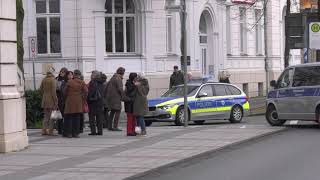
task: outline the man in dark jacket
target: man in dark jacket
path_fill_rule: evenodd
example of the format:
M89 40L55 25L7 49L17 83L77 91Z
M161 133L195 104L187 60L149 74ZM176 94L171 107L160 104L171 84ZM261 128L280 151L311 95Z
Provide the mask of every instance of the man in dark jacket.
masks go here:
M120 115L122 105L121 104L125 96L123 88L123 84L122 82L125 71L124 67L119 67L116 72L113 76L108 83L106 90L106 100L107 106L110 111L109 121L113 122L113 128L108 130L118 131L122 131L118 127L118 126Z
M174 86L180 85L184 83L184 75L182 71L178 70L178 66L174 66L174 71L170 78L170 83L169 87L170 89Z
M103 115L104 109L103 88L103 83L101 80L101 73L97 71L93 71L91 76L91 80L89 84L87 101L89 106L89 120L91 131L92 132L88 135L102 135L103 133Z

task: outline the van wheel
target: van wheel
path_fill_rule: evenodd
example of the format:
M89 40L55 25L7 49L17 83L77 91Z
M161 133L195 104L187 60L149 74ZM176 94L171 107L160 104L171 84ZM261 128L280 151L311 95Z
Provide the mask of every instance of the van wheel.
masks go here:
M148 127L152 125L152 121L145 121L145 125Z
M238 105L237 105L232 108L229 121L232 123L240 123L243 117L243 112L242 108Z
M185 118L184 113L184 107L179 107L177 110L176 114L176 118L174 124L175 122L175 125L179 126L184 125L184 116ZM190 114L188 117L188 122L190 119Z
M271 126L281 126L287 121L285 120L280 120L278 116L278 114L276 109L273 105L269 105L271 106L268 106L266 113L266 118L268 122Z

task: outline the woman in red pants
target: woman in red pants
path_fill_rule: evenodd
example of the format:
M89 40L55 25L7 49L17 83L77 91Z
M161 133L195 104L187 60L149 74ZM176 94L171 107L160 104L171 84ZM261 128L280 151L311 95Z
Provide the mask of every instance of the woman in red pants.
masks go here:
M125 102L125 111L127 114L127 136L134 136L136 135L135 131L136 121L135 123L135 118L133 114L133 104L136 93L136 88L134 82L134 81L137 77L137 73L130 73L129 78L126 83L125 86L125 93L129 100Z

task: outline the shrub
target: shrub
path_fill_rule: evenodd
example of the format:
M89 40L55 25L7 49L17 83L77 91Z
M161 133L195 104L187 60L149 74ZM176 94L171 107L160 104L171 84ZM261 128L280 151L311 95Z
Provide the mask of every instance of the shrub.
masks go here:
M43 113L41 107L41 94L39 90L28 90L25 92L26 102L26 111L27 127L30 128L39 128L39 123L40 125L43 118Z

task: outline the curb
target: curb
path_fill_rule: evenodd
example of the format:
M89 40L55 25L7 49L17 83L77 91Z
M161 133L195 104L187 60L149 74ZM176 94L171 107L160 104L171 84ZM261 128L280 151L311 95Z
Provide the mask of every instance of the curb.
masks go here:
M150 175L153 173L157 173L157 172L165 170L171 167L174 167L178 165L183 164L189 161L199 160L204 158L207 157L213 153L216 153L226 149L231 148L238 145L244 144L250 141L256 140L262 138L279 133L283 132L288 130L288 128L284 128L275 131L260 135L240 141L234 143L215 149L204 152L194 156L188 157L184 159L174 162L168 164L152 169L137 174L126 178L123 180L135 180L136 178L140 178L145 176Z

